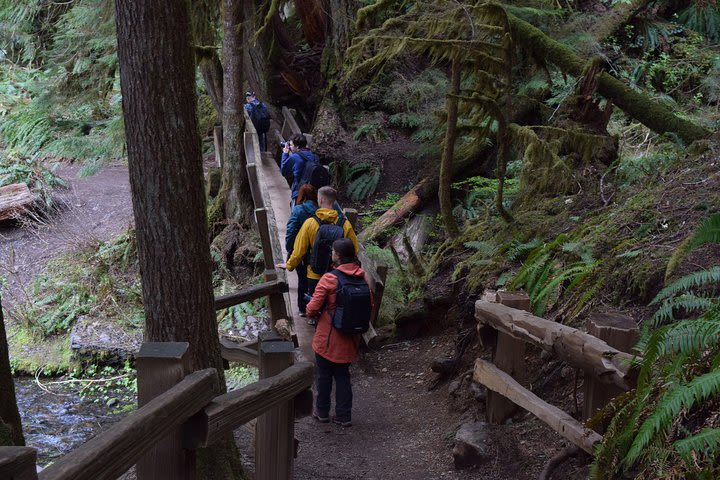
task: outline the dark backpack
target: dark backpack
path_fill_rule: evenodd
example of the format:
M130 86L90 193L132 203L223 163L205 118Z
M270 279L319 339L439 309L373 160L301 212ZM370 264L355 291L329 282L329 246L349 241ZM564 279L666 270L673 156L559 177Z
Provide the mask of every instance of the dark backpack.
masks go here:
M267 132L270 127L270 116L267 108L264 103L261 102L256 105L253 105L250 110L249 115L251 119L254 126L258 133Z
M337 222L333 223L328 223L321 220L315 214L313 217L319 226L314 242L310 250L308 263L312 269L316 274L321 275L330 270L332 259L332 245L334 241L344 237L344 227L343 229L344 218L338 218Z
M337 278L336 299L336 309L333 315L332 322L332 326L341 332L348 334L360 334L364 333L369 329L372 306L371 301L370 287L363 277L359 277L349 276L336 269L330 272Z
M306 156L299 152L298 153L305 161L305 163L299 185L310 184L317 189L326 186L330 184L330 178L328 170L321 164L313 158L306 157Z

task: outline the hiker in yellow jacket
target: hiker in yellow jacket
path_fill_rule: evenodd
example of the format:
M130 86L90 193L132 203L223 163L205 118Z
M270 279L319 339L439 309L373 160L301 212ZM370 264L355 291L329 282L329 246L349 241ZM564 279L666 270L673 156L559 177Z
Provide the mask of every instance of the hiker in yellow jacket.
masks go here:
M295 239L292 254L286 263L280 263L275 266L279 268L285 268L289 271L293 271L313 248L320 225L314 217L309 217L302 225ZM318 189L318 202L319 206L314 215L324 224L336 224L339 218L338 213L333 207L337 197L337 192L329 186ZM309 263L307 269L307 289L306 294L311 297L319 280L326 271L314 272ZM359 248L357 238L350 222L345 218L342 223L343 236L351 240L357 253ZM330 259L331 247L327 253Z

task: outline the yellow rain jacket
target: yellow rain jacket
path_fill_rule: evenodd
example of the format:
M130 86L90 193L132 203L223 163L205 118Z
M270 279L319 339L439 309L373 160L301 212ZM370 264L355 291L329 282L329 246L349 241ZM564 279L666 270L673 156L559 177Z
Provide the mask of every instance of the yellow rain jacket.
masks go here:
M302 225L296 237L292 253L286 264L287 271L293 271L300 263L311 249L314 243L317 232L319 228L318 222L314 218L310 217ZM338 212L333 209L320 208L314 213L320 220L329 223L335 223L338 219ZM344 236L352 241L355 247L356 255L359 248L357 238L350 222L346 218L343 225ZM308 264L307 269L307 277L314 280L319 280L322 276L315 273Z

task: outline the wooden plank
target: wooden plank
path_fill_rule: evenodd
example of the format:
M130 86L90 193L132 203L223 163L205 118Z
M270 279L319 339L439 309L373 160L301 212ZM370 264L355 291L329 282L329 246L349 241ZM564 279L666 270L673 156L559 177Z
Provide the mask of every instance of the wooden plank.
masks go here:
M522 386L506 373L497 368L491 363L478 358L475 363L473 377L474 381L483 384L489 389L502 395L533 414L562 436L592 455L594 445L602 440L602 436L592 430L588 429L568 414L556 407L547 403Z
M38 476L36 470L37 452L34 448L9 446L10 447L0 447L0 479L7 480L37 480Z
M640 336L637 322L632 318L623 314L591 313L586 323L587 333L596 337L622 352L631 353ZM609 403L615 397L623 393L623 389L616 386L603 384L596 380L592 374L586 374L584 381L584 393L583 418L588 419ZM608 424L595 426L603 434Z
M514 379L522 383L526 369L525 358L525 344L522 340L516 339L502 332L496 332L495 338L492 344L492 353L493 363L501 370L509 375ZM487 420L492 423L500 424L513 415L517 408L515 404L497 393L489 391L487 396L486 407ZM512 292L502 291L496 293L496 302L508 306L526 311L530 309L530 297L523 292Z
M153 399L143 407L120 421L111 428L95 437L43 470L38 477L42 480L87 480L114 479L126 472L147 449L166 436L178 425L184 422L197 412L206 406L215 395L218 385L217 373L215 369L207 369L192 373L164 394Z
M257 424L255 464L256 468L255 480L289 480L293 478L294 451L294 404L292 400L287 400L268 410L258 418ZM260 356L260 378L263 379L278 375L293 364L294 346L291 342L283 341L261 341L259 350Z
M312 363L303 362L292 366L275 375L217 397L201 412L198 423L204 426L195 432L190 431L186 433L185 447L194 449L209 446L229 433L246 424L251 423L253 419L278 406L289 402L312 386L314 376Z
M251 194L255 208L262 208L264 205L264 199L259 186L259 182L257 168L257 164L248 162L246 165L246 168L248 175Z
M267 296L271 294L288 292L288 286L285 281L277 280L266 282L223 295L215 298L215 310L218 310L246 302L253 301L259 298Z
M276 281L281 278L281 281L285 281L284 272L280 273L275 269L275 263L282 261L279 242L274 246L271 236L277 237L277 229L272 230L268 221L268 208L258 208L254 210L260 236L264 257L265 268L264 277L267 282ZM268 300L271 317L271 327L275 328L274 323L283 318L288 318L285 296L281 293L269 294Z
M0 187L0 221L8 220L16 217L28 212L33 203L34 198L26 183L19 183Z
M287 130L291 134L297 134L302 133L300 128L291 111L287 107L283 106L282 109L282 113L284 120L283 133L284 138L289 138L290 136L284 134Z
M616 385L625 390L629 389L634 382L634 373L631 368L632 355L619 351L600 339L574 328L538 317L526 312L490 302L477 301L475 307L477 320L513 337L535 345L554 354L564 361L593 375L602 382Z
M254 366L258 366L259 362L257 348L252 348L226 338L220 338L221 355L225 360L243 363Z
M188 353L189 342L147 342L142 344L139 352L136 356L138 399L138 407L141 408L179 383L191 370ZM194 479L196 467L194 451L187 451L182 448L181 428L178 424L169 434L147 450L139 459L136 466L137 480L165 480L180 479L185 480Z

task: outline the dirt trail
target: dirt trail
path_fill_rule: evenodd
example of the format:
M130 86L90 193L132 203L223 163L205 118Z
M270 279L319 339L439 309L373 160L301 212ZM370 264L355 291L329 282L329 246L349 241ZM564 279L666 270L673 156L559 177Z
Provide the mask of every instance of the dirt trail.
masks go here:
M9 304L19 295L22 300L22 292L49 261L64 253L75 251L90 242L101 240L106 241L121 233L132 222L132 206L127 166L111 166L104 168L92 176L83 178L76 176L81 166L73 165L61 165L56 173L68 183L68 187L54 189L53 198L60 210L48 219L28 222L20 228L17 224L6 223L0 226L0 274L8 280L8 295L3 297Z

